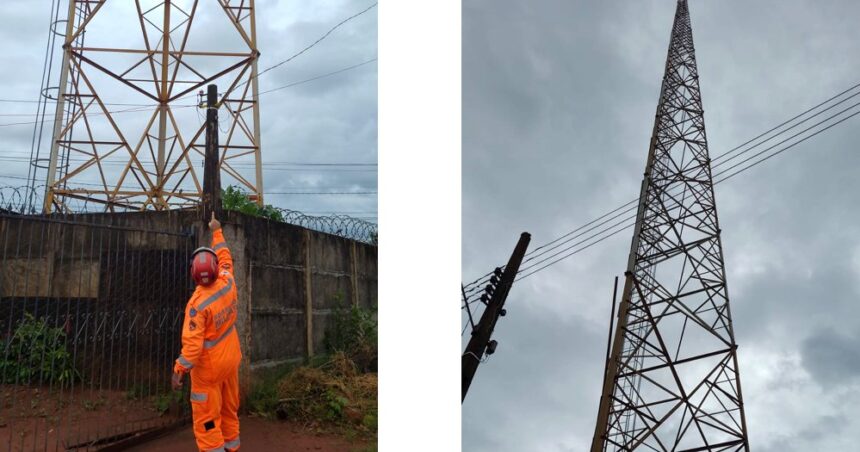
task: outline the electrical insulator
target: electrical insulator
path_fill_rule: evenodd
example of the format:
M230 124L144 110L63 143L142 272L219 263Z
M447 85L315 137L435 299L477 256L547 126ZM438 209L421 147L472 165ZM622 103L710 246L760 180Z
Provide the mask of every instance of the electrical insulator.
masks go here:
M485 292L491 295L492 295L494 291L494 287L492 285L488 284L485 288Z
M504 317L506 314L506 309L501 309L499 313L500 316Z
M483 302L485 305L488 304L489 298L487 294L485 293L486 294L482 294L480 298L481 302Z
M492 355L496 350L498 343L496 340L490 340L487 344L486 354L488 355Z
M498 279L494 274L493 277L492 275L489 281L490 283L491 284L495 286L498 282Z

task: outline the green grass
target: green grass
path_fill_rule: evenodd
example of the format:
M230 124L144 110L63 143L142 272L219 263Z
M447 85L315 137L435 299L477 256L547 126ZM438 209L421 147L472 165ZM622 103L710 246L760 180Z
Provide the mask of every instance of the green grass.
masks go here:
M276 417L276 412L278 405L278 401L277 386L279 381L297 367L297 364L288 363L265 369L261 369L254 372L254 379L249 392L246 396L244 406L248 412L262 417L272 419Z

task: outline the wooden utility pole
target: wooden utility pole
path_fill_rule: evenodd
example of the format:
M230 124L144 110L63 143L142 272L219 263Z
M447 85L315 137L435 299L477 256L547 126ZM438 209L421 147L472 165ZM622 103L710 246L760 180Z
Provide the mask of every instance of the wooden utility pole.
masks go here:
M204 174L202 204L202 220L207 223L211 218L211 212L215 213L216 218L223 218L222 212L220 174L220 158L218 140L218 91L216 85L210 83L208 87L206 107L207 109L206 120Z
M521 236L487 303L487 307L484 311L478 324L472 331L472 336L462 356L461 366L462 374L462 383L461 402L464 400L481 359L485 354L491 354L495 352L496 342L490 339L496 323L499 317L505 315L503 307L507 296L516 277L530 240L530 233L524 232Z

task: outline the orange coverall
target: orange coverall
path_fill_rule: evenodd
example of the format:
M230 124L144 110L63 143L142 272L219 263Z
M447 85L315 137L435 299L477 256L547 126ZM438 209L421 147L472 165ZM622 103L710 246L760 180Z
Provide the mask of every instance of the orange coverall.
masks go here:
M198 285L186 306L182 337L182 349L174 368L174 373L191 373L191 399L194 433L200 451L236 451L240 447L238 411L239 405L238 370L242 355L235 325L238 309L237 292L234 281L232 256L226 245L221 228L213 230L211 248L218 254L219 278L209 286Z

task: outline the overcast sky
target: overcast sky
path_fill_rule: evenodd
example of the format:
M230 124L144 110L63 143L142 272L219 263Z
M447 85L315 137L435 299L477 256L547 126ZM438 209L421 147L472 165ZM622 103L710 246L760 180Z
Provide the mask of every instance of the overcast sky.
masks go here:
M375 192L377 185L376 167L272 167L266 168L265 162L377 163L377 67L374 61L346 71L261 96L261 121L265 192L326 191ZM373 0L315 0L311 2L276 0L256 0L260 71L289 57L315 41L340 22L372 5ZM37 100L39 92L52 1L5 0L0 3L0 43L0 79L3 83L0 99ZM377 12L375 8L341 26L313 48L282 66L260 76L260 92L330 73L374 59L377 55ZM376 222L377 195L291 195L269 194L265 201L277 206L312 213L346 213ZM86 45L91 46L131 47L141 34L131 2L109 2L88 27ZM200 1L188 48L198 50L234 50L236 31L221 17L225 15L214 1ZM0 102L0 154L29 157L34 125L9 125L4 124L33 121L36 106L32 103ZM3 162L0 185L24 185L23 180L13 178L27 175L26 162ZM105 82L99 85L105 102L123 101L129 90ZM183 109L180 127L195 128L202 120L193 109ZM177 0L188 11L191 0ZM144 0L143 8L160 2ZM46 131L43 146L49 141L50 127ZM122 116L122 120L133 117L134 113Z
M593 2L550 0L463 0L463 201L462 205L463 281L468 282L506 261L521 231L532 232L532 249L638 196L675 8L672 0ZM797 452L813 450L854 450L860 437L860 215L858 211L860 119L854 118L728 181L715 187L751 448L762 452ZM514 285L494 336L499 343L496 354L480 366L463 408L463 451L582 451L590 447L603 370L613 277L623 273L633 230L628 230ZM860 4L852 1L763 1L689 2L711 156L721 154L821 101L860 82Z

